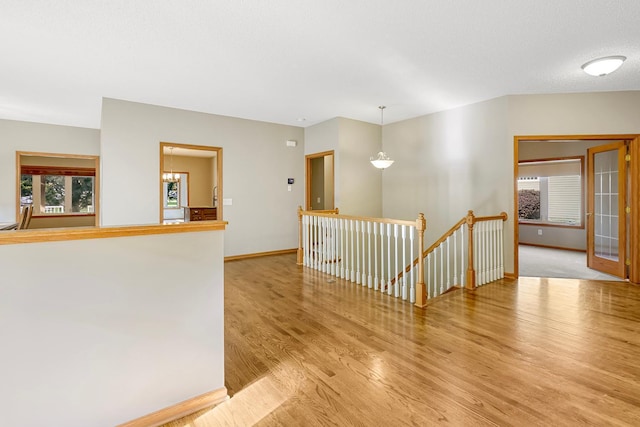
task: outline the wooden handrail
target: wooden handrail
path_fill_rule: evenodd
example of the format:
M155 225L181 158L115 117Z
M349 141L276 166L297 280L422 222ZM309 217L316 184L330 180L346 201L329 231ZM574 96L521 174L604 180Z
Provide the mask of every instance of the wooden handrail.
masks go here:
M474 224L478 222L502 219L504 221L508 220L508 215L506 212L502 212L498 215L492 216L476 217L471 209L466 216L461 219L447 231L427 249L423 252L422 257L424 259L449 237L455 233L462 225L466 223L470 226L470 230L472 230ZM420 257L417 257L413 262L406 266L405 269L398 274L398 281L406 273L410 272L412 267L418 265ZM471 260L470 265L473 266L473 254L471 254ZM396 279L392 278L391 284L394 284ZM475 288L475 278L473 282ZM470 249L473 245L469 245ZM472 236L471 241L472 243Z
M330 211L318 211L314 210L310 211L301 211L301 208L299 206L299 218L303 215L315 216L320 217L334 217L338 215L343 219L350 219L362 221L366 221L382 223L389 224L394 224L410 226L415 226L416 223L415 220L401 220L385 218L365 217L361 216L357 216L345 215L339 214L337 209ZM336 211L333 213L331 212Z

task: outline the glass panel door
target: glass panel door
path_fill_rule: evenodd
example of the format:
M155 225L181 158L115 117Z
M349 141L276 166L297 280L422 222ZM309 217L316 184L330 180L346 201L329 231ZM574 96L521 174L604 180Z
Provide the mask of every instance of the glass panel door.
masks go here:
M623 140L609 144L588 149L589 161L588 180L587 247L588 255L587 259L588 267L623 278L625 270L624 266L626 242L625 235L626 216L624 212L626 175L625 160L626 148Z

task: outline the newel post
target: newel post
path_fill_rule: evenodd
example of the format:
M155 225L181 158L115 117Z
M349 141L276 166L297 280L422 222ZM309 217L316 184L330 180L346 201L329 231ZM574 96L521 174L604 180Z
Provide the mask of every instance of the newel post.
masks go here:
M420 213L418 218L416 221L416 229L418 233L418 274L416 286L416 300L415 304L417 307L424 308L427 304L427 292L424 280L424 259L423 255L424 249L424 232L426 228L426 221L423 213Z
M466 287L469 289L474 289L476 286L476 274L474 268L474 249L473 232L473 228L475 221L475 217L472 210L469 210L466 218L466 222L468 227L468 261L466 281Z
M302 243L303 245L302 238L302 222L303 210L301 206L299 206L298 209L298 226L299 236L298 240L297 261L297 265L302 265L303 263L303 252Z

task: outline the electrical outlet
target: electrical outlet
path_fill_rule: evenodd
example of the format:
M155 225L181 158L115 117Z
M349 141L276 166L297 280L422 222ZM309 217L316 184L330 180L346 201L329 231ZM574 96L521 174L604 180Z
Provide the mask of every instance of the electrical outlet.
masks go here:
M542 229L538 229L537 232L540 237L543 233Z

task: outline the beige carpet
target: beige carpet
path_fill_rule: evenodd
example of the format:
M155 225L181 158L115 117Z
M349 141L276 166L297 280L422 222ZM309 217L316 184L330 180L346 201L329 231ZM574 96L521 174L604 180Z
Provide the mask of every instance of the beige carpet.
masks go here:
M586 253L574 251L544 248L525 245L519 245L519 275L523 277L569 278L599 280L613 280L618 281L622 279L586 267Z

